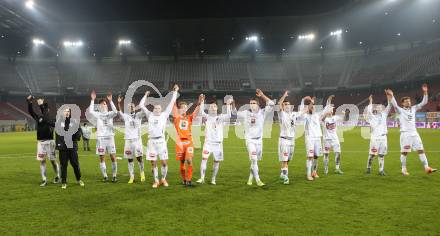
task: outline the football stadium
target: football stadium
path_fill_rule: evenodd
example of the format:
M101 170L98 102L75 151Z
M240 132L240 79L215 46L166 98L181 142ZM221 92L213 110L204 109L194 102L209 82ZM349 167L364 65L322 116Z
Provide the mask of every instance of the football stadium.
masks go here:
M440 95L440 0L334 0L210 1L34 0L0 0L0 231L2 235L358 235L439 235L440 185Z

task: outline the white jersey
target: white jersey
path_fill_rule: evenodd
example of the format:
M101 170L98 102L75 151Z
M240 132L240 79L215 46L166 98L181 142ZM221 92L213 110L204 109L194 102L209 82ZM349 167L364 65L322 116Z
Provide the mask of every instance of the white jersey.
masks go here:
M204 111L204 104L201 104L200 110L201 116L205 122L205 142L214 142L218 143L223 141L223 132L224 122L231 118L231 109L229 105L227 107L227 113L225 114L206 114Z
M324 113L326 113L329 107L331 106L326 106L326 108L322 111L318 112L314 112L310 115L308 112L303 115L305 122L305 137L308 139L314 139L321 138L322 136L321 123L321 119Z
M145 106L145 104L146 96L143 97L140 103L140 106L146 115L148 124L148 134L149 138L160 138L165 136L165 131L167 122L175 102L177 97L177 92L172 92L172 99L166 108L160 115L156 115L152 112L149 111Z
M329 140L339 140L337 133L337 122L341 121L342 119L342 117L333 115L329 117L326 117L323 122L324 124L324 139Z
M83 134L83 137L86 139L90 139L91 137L92 132L91 127L87 126L83 126L82 128L81 126L81 130Z
M141 137L141 125L143 116L143 112L139 112L132 114L124 113L120 111L119 110L119 114L123 120L125 125L125 132L124 139L129 140L140 139Z
M112 101L110 101L110 103L112 111L104 112L98 112L94 110L94 101L92 100L90 104L89 110L90 114L96 118L97 136L98 137L105 137L114 136L113 118L117 115L116 107Z
M268 101L265 108L260 110L256 112L252 112L249 110L241 111L237 112L237 116L238 118L243 120L245 132L245 139L261 139L263 135L263 131L264 123L267 113L273 110L274 104L272 100Z
M280 111L278 114L280 126L280 137L295 138L295 132L296 124L298 120L301 115L299 112L292 112Z
M387 127L387 118L389 113L391 109L391 104L389 103L385 109L385 110L375 115L373 112L372 104L368 105L367 108L367 120L370 124L371 138L379 138L384 137L386 136L388 132Z
M428 96L424 95L422 102L409 108L403 108L399 106L398 105L394 97L393 96L392 103L392 104L396 110L399 115L398 117L400 125L400 131L403 133L412 134L416 134L417 132L415 121L415 116L417 111L421 109L422 107L428 103Z

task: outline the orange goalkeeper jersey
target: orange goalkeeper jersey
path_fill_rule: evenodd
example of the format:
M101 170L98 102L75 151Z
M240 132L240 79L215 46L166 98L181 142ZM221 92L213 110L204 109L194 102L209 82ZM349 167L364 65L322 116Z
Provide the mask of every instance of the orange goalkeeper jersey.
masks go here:
M174 116L174 125L179 139L192 139L192 135L191 128L193 119L193 115L188 115L184 114L186 115L178 115Z

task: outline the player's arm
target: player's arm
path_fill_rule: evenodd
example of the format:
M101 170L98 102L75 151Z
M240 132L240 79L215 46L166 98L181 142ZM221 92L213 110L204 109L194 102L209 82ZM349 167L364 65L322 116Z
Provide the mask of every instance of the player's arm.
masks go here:
M112 96L111 92L109 92L106 97L110 104L110 106L112 110L109 114L109 117L112 118L116 116L118 114L115 104L113 103Z
M368 97L369 103L369 105L367 107L367 115L368 117L372 117L373 115L373 95L371 95ZM390 103L387 104L390 105Z
M392 107L391 102L392 97L387 95L387 105L384 111L387 116L388 116L388 115L390 112Z
M392 90L391 89L387 89L386 88L385 93L388 94L386 95L391 97L391 103L394 108L395 108L398 113L400 113L402 108L399 106L394 96L394 94Z
M256 92L256 96L261 98L265 101L266 105L264 109L264 113L265 115L269 112L273 110L275 103L268 97L259 89L257 89Z
M150 93L150 91L146 91L139 104L139 105L141 109L147 117L149 116L151 112L149 111L145 105L146 100L148 97Z
M166 111L164 111L167 116L167 118L170 114L174 109L174 108L176 101L179 89L179 87L176 83L173 87L172 94L172 98L170 102L167 106L165 110Z
M226 102L226 114L222 114L222 116L224 120L226 119L230 119L232 115L233 103L234 102L232 98L229 98Z
M284 111L285 108L283 103L285 99L288 95L288 91L286 90L279 100L278 105L279 103L280 111Z
M307 97L302 98L300 105L298 108L298 112L300 116L305 115L303 114L307 113L308 109L308 107L305 107L304 103L306 102L304 101L310 101L313 99L309 96L305 96Z
M335 95L330 95L327 100L326 102L326 106L330 106L332 103L333 98L334 100Z
M201 109L200 108L202 103L203 105L205 98L204 94L200 94L198 100L197 105L193 113L192 114L192 118L195 119L199 114Z
M419 104L415 105L416 110L419 110L428 103L428 88L427 84L423 84L422 87L423 94L423 98L422 100Z
M33 96L31 95L29 95L26 100L27 100L28 108L28 112L31 116L31 117L37 121L38 121L38 117L36 113L34 112L33 107Z
M124 120L125 120L125 118L121 103L122 103L123 98L122 95L119 95L117 101L118 113L120 117Z
M96 97L96 93L94 89L91 93L91 100L89 108L89 113L96 118L98 118L98 115L95 110L94 107Z

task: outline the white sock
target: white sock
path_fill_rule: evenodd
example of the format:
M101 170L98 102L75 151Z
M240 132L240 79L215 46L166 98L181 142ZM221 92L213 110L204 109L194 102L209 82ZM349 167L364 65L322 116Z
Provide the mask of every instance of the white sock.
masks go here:
M112 176L115 177L117 176L117 164L116 159L113 163L112 161Z
M220 162L214 162L213 165L213 167L212 180L215 181L219 168L219 166Z
M108 177L107 174L106 170L106 166L105 162L100 162L100 167L103 177Z
M336 153L335 154L335 166L338 171L340 168L340 158L341 160L340 155L340 153L338 152Z
M329 155L327 152L325 155L324 153L323 163L324 161L324 170L327 174L328 170L329 156Z
M200 169L201 175L201 179L204 179L205 177L207 166L207 161L209 160L205 159L202 159Z
M163 166L165 165L162 165L161 170L162 179L166 179L167 175L168 167L167 165Z
M139 169L141 173L144 172L144 162L142 161L139 162L138 160Z
M46 181L47 180L46 175L46 162L40 162L40 170L41 176L43 181Z
M154 180L155 182L159 182L158 171L158 167L156 166L154 167L153 168L153 174Z
M259 173L259 170L257 160L251 160L251 166L252 172L254 177L257 182L260 181L259 175L258 171Z
M419 154L419 158L422 163L423 164L425 169L429 167L428 161L425 153L421 153L423 154Z
M134 177L134 162L132 161L130 162L129 160L128 164L128 168L130 176L130 177Z
M406 171L406 156L405 155L401 155L400 158L401 162L402 172Z
M379 170L380 172L384 171L384 156L380 155L379 156L378 160L379 166Z
M311 172L313 163L313 159L308 158L306 161L306 164L307 176L311 176Z

